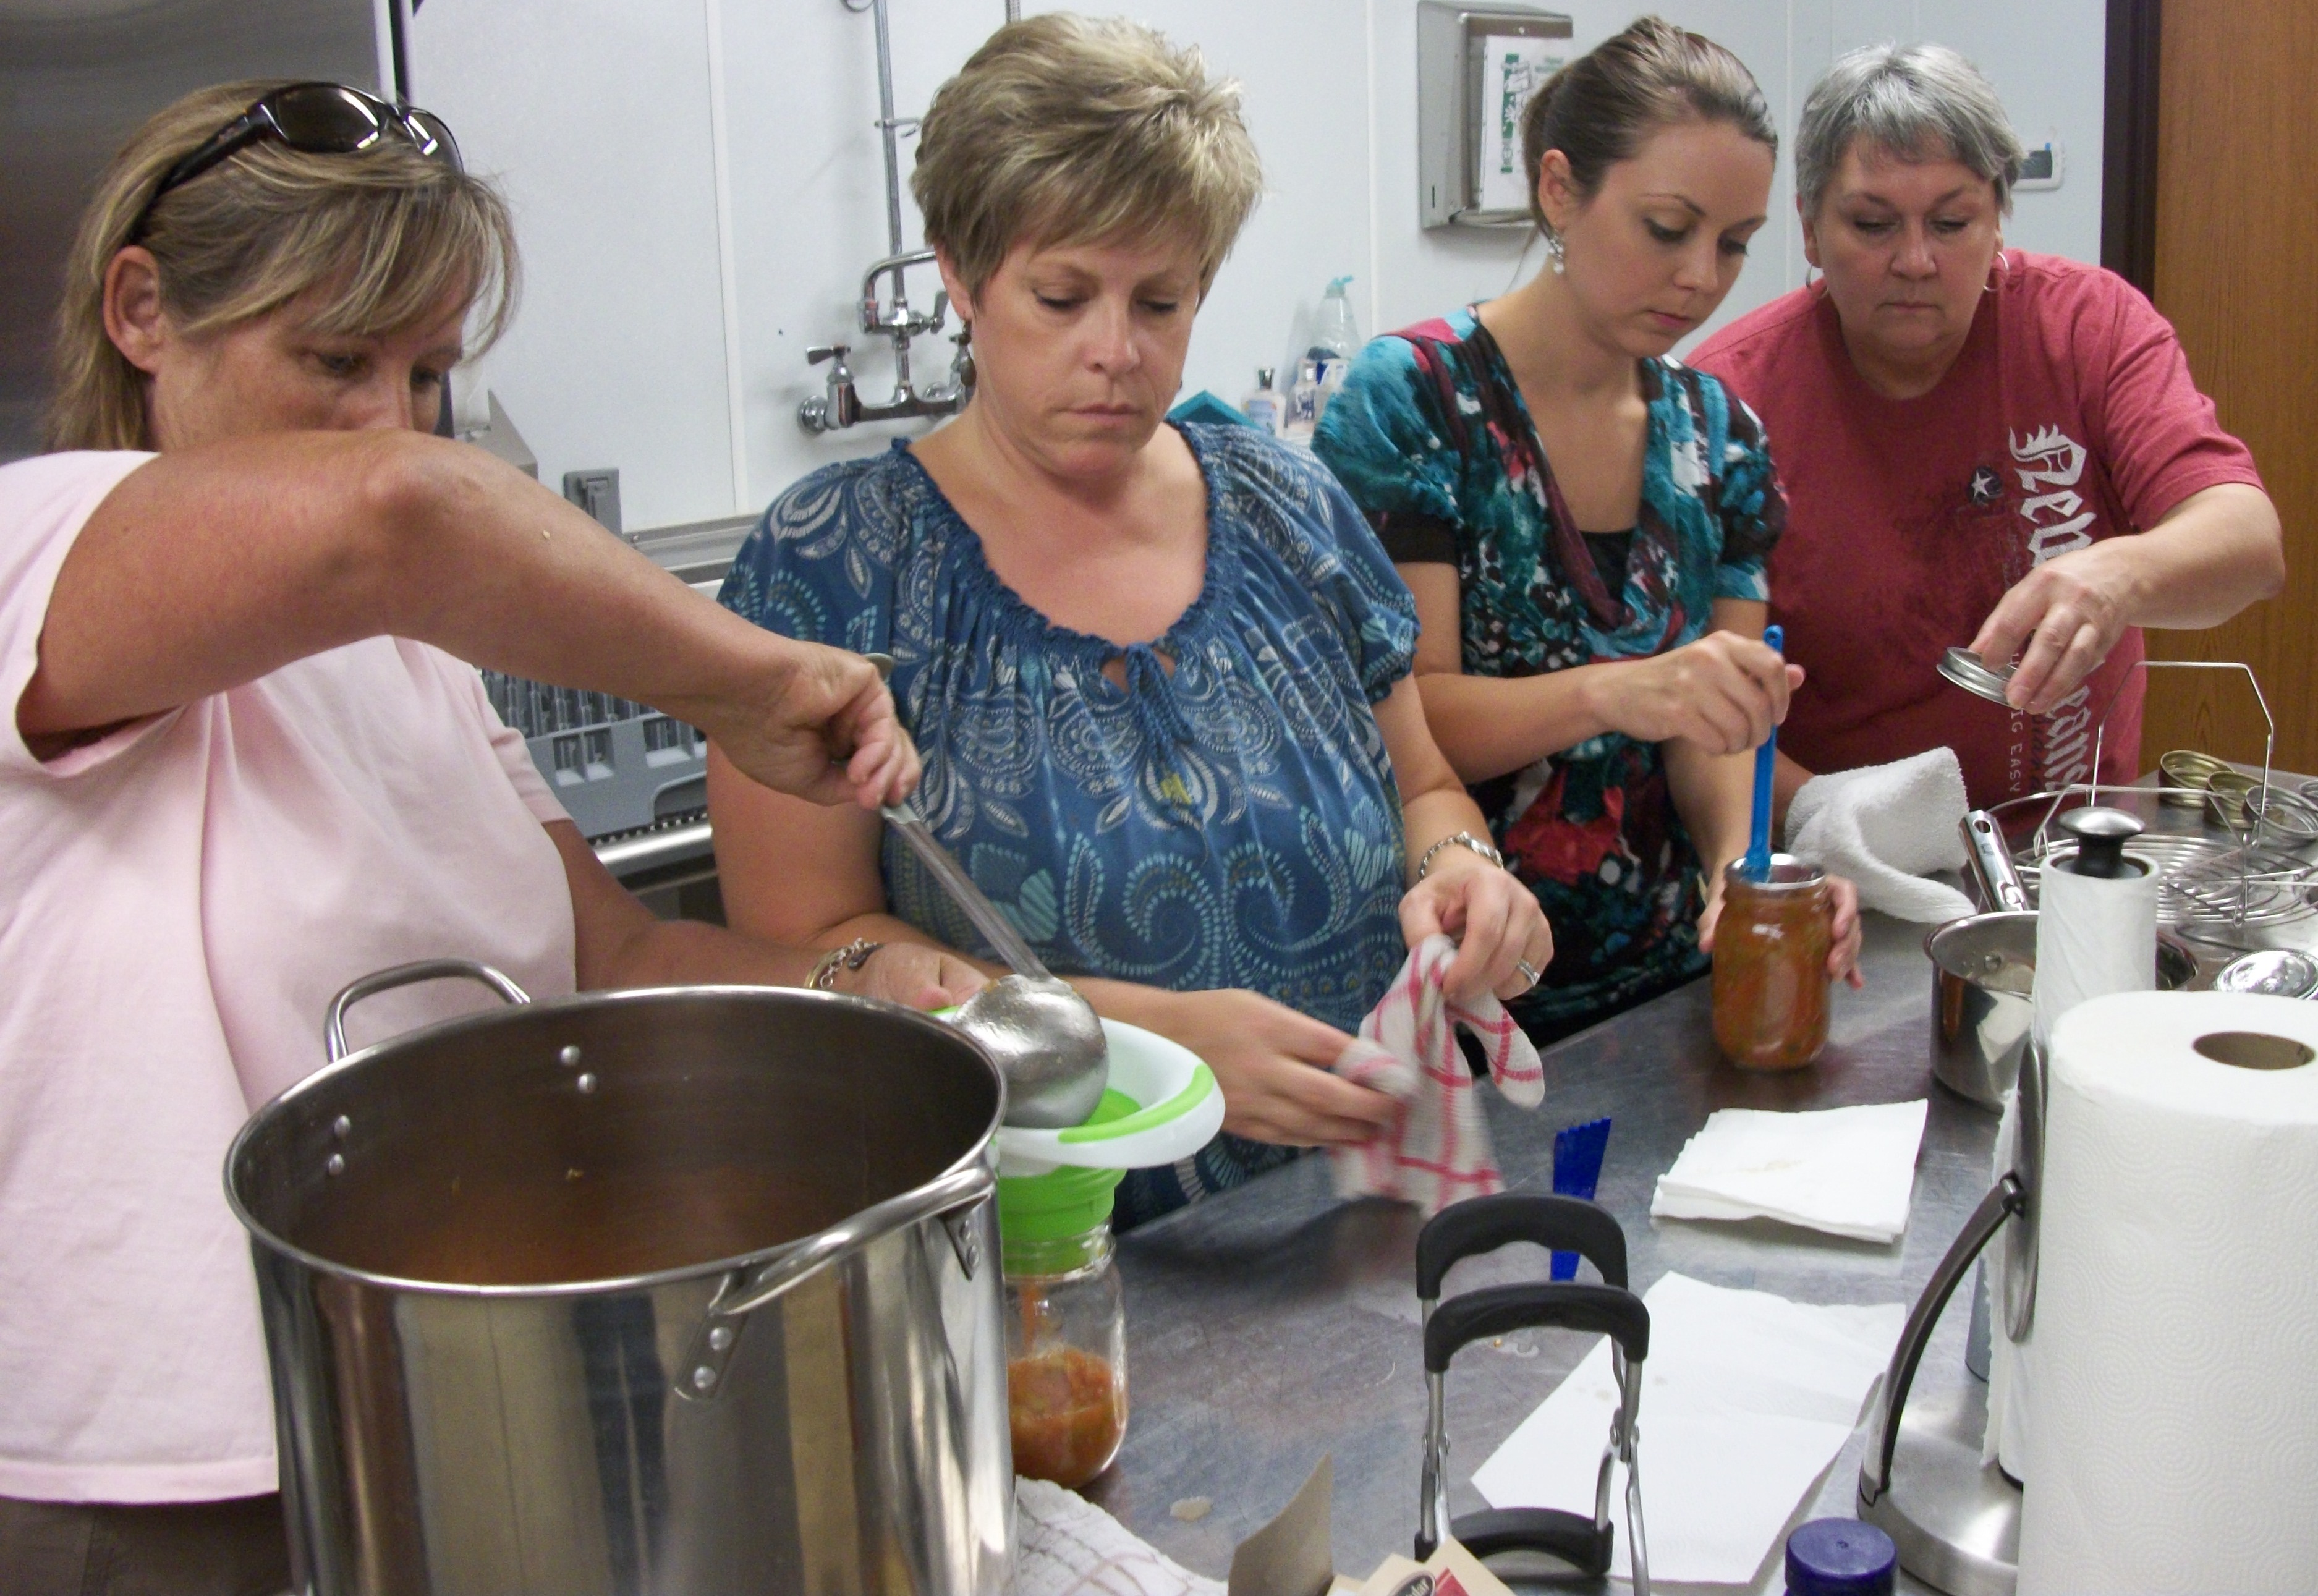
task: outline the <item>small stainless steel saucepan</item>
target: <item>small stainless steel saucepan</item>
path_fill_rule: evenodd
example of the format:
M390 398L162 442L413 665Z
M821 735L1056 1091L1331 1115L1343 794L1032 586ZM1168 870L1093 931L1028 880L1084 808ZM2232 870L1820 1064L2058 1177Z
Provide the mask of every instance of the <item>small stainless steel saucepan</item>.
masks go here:
M1932 929L1924 944L1933 966L1930 1053L1935 1078L1970 1100L1995 1109L2017 1079L2021 1057L2031 1033L2037 916L2032 911L2010 910L1964 917ZM2180 990L2197 978L2197 962L2188 946L2168 932L2158 933L2156 981L2159 990Z

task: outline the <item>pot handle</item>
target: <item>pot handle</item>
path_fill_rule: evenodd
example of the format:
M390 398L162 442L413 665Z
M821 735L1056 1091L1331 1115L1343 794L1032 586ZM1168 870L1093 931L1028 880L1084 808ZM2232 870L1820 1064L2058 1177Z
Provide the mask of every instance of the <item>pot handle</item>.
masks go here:
M348 1054L344 1025L345 1013L355 1003L379 992L436 979L466 978L490 988L510 1007L529 1004L529 995L508 977L489 965L463 958L447 957L412 962L367 975L350 983L335 996L328 1009L325 1029L327 1059L334 1063Z
M731 1299L711 1305L714 1317L728 1322L766 1305L826 1265L840 1260L886 1235L920 1222L977 1205L995 1193L997 1177L987 1162L979 1158L937 1179L863 1210L803 1242L758 1271Z
M1981 897L1990 910L2017 911L2031 910L2024 883L2000 829L1990 811L1977 809L1966 814L1959 825L1970 868Z

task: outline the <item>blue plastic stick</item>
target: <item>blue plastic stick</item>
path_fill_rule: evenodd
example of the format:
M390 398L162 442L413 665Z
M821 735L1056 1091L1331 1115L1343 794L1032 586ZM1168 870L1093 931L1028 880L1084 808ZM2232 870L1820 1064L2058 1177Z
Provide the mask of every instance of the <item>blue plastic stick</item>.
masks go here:
M1612 1120L1604 1117L1567 1127L1555 1134L1551 1189L1557 1194L1591 1200L1595 1197ZM1550 1257L1550 1278L1555 1280L1575 1279L1579 1259L1575 1251L1554 1251Z
M1776 742L1776 725L1756 750L1750 844L1743 865L1743 873L1752 880L1766 880L1770 868ZM1775 652L1783 652L1783 628L1774 623L1765 628L1762 641Z

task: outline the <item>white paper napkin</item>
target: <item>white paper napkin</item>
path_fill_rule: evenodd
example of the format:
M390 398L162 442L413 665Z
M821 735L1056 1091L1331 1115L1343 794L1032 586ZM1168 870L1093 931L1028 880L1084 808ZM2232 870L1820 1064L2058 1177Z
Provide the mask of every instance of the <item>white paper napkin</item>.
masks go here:
M1018 1476L1016 1483L1019 1551L1009 1596L1224 1596L1224 1584L1189 1573L1139 1539L1107 1512L1072 1492L1048 1483Z
M1643 1365L1638 1457L1651 1575L1669 1583L1744 1584L1756 1582L1795 1513L1846 1441L1882 1374L1905 1319L1904 1305L1807 1306L1765 1293L1726 1289L1668 1273L1644 1296L1651 1315L1650 1355ZM1605 1339L1475 1474L1473 1483L1493 1507L1550 1507L1592 1516L1597 1467L1617 1399ZM1618 1470L1610 1498L1622 1524L1615 1573L1624 1570L1623 1470Z
M1854 1239L1889 1243L1904 1233L1927 1103L1918 1101L1794 1113L1742 1109L1719 1109L1686 1144L1669 1170L1658 1179L1650 1211L1654 1217L1721 1219L1770 1218Z

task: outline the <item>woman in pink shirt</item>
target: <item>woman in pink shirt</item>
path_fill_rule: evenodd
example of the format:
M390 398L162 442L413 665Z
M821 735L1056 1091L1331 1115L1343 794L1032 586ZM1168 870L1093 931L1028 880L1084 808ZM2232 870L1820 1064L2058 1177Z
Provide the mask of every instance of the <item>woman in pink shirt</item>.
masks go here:
M873 670L856 657L763 632L690 592L554 495L480 451L432 437L449 369L505 323L516 261L502 202L466 174L440 121L336 85L236 84L188 96L140 130L102 179L67 267L49 454L0 469L0 1590L277 1592L289 1584L270 1400L247 1250L223 1203L220 1167L246 1114L319 1063L323 1005L354 976L425 955L462 955L500 966L536 996L673 980L826 983L921 1004L950 1000L980 978L934 950L904 946L849 961L653 918L598 865L462 660L648 702L701 728L752 778L821 802L889 802L915 784L918 761ZM471 1007L473 996L438 984L375 1006L369 1039Z
M1971 802L1981 806L2089 778L2097 720L2114 697L2098 780L2130 781L2138 772L2141 628L2213 626L2283 585L2280 525L2245 446L2220 428L2170 326L2133 286L2098 267L2003 247L2003 225L2024 154L1991 85L1963 56L1936 45L1882 46L1846 54L1810 94L1796 134L1796 186L1807 256L1825 280L1773 300L1709 338L1692 358L1752 404L1774 443L1789 525L1770 561L1771 619L1785 626L1788 658L1808 668L1780 733L1780 809L1813 772L1880 764L1945 745L1958 754ZM1998 664L2018 659L2006 705L1986 704L1945 683L1935 665L1955 644Z

